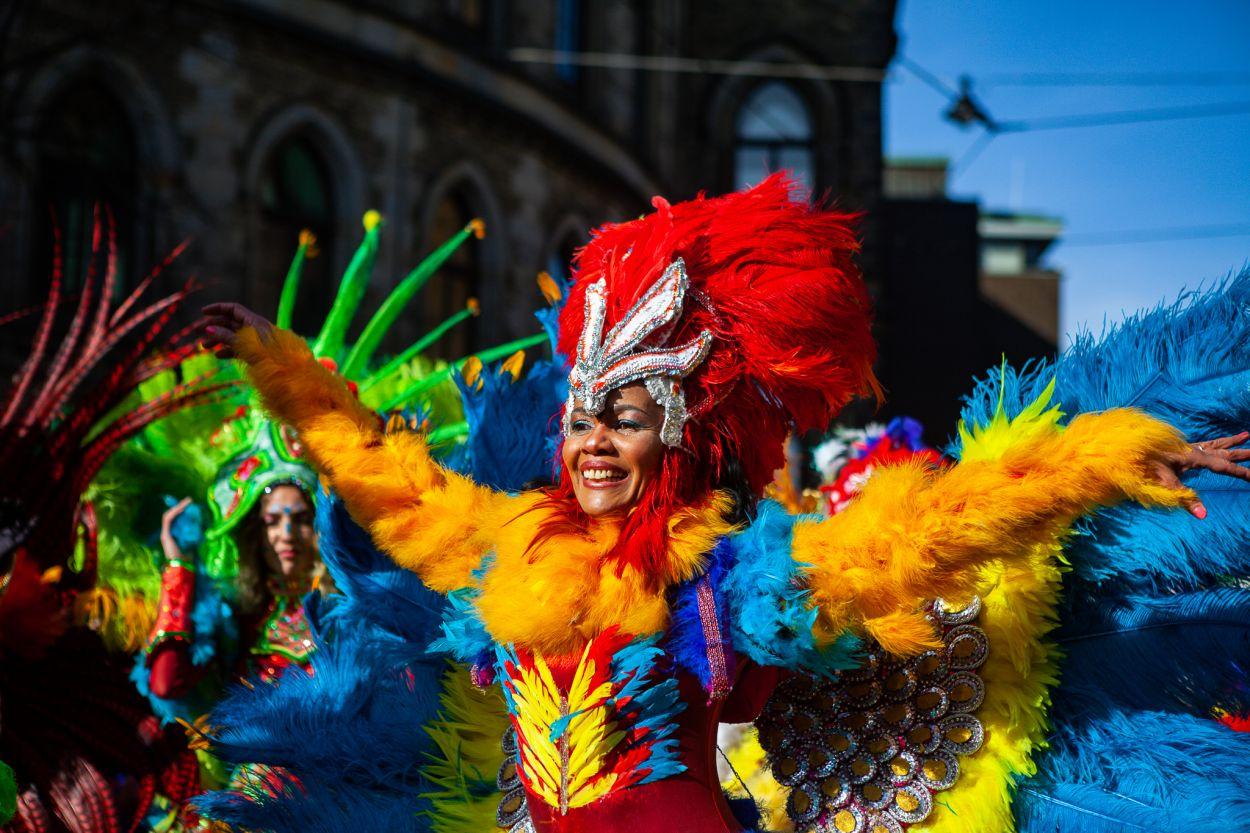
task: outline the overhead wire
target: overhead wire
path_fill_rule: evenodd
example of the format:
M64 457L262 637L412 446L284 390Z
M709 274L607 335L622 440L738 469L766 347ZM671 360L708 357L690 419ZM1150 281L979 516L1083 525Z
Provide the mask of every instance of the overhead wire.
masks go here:
M1165 72L1008 72L984 73L977 76L979 83L988 86L1052 86L1075 87L1111 87L1134 86L1154 87L1165 86L1239 86L1250 85L1250 71L1230 71Z
M1004 121L997 122L996 133L1014 133L1061 129L1108 126L1126 124L1210 118L1250 113L1250 100L1242 100L1194 105L1104 112Z
M1104 232L1068 233L1059 242L1066 247L1089 247L1220 238L1250 236L1250 222L1233 223L1110 231Z
M747 60L732 60L688 58L673 56L596 52L575 52L526 47L510 49L508 55L510 60L522 63L565 64L599 68L699 74L704 74L879 83L886 78L886 71L875 67Z

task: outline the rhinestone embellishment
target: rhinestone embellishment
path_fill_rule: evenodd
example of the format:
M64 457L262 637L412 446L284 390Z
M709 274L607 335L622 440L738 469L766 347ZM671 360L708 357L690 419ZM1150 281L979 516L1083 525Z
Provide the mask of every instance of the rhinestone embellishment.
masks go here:
M586 289L584 322L573 367L569 375L569 395L563 418L563 433L570 434L574 404L579 399L584 412L594 415L603 411L607 394L622 386L642 380L653 399L666 410L660 436L665 445L680 446L683 426L688 416L681 381L703 361L711 347L712 335L705 329L692 341L676 347L664 346L681 313L688 282L684 261L679 257L669 265L660 278L607 334L603 335L606 312L606 282L601 279Z
M496 826L511 833L533 833L533 827L518 767L518 747L514 729L510 726L503 736L501 745L505 758L498 773L496 783L500 796L496 814Z
M989 654L987 634L977 625L982 603L977 599L959 611L938 600L930 606L929 617L941 628L943 647L906 661L896 661L873 647L863 665L826 680L794 676L778 686L756 725L774 777L791 790L786 807L797 831L823 833L900 833L928 818L936 802L935 793L951 788L959 778L961 757L975 754L985 742L985 731L975 713L985 699L985 684L978 672Z

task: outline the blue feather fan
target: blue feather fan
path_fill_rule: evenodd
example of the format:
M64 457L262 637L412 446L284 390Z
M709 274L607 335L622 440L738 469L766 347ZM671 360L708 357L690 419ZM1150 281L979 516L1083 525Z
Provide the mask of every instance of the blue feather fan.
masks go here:
M1125 503L1085 521L1065 548L1073 571L1066 576L1056 640L1066 655L1060 684L1052 695L1050 748L1039 757L1039 774L1020 785L1014 807L1022 833L1158 833L1196 829L1250 831L1250 735L1234 733L1211 718L1215 706L1241 711L1250 706L1246 672L1250 667L1250 593L1236 582L1250 575L1250 485L1203 472L1185 477L1209 509L1203 522L1182 511L1162 511ZM1246 271L1207 294L1186 294L1177 303L1134 316L1097 339L1083 334L1056 362L996 370L978 384L963 410L966 425L986 425L1001 401L1005 415L1015 416L1055 380L1055 399L1068 416L1115 407L1135 407L1174 424L1192 441L1238 433L1250 423L1250 274Z
M1070 713L1085 714L1112 709L1163 709L1207 718L1215 705L1241 714L1250 708L1250 692L1244 690L1250 652L1250 592L1237 588L1221 588L1161 597L1135 596L1069 610L1054 638L1066 655L1061 686L1051 717L1058 720Z
M424 784L418 771L434 747L424 727L438 713L439 678L447 659L427 650L438 631L444 600L377 551L334 495L319 497L317 520L322 556L340 592L328 597L308 596L306 610L318 648L311 658L311 675L290 668L276 685L237 686L213 711L214 753L227 762L281 768L273 777L287 782L285 790L215 791L196 800L204 815L241 828L283 832L393 829L421 833L429 829L429 819L421 815Z
M1236 733L1211 720L1192 716L1145 711L1110 712L1095 719L1055 725L1050 736L1051 748L1041 760L1038 775L1026 782L1017 793L1015 809L1020 833L1115 833L1145 829L1155 833L1168 833L1204 829L1226 832L1250 830L1250 793L1244 785L1250 754L1250 736Z

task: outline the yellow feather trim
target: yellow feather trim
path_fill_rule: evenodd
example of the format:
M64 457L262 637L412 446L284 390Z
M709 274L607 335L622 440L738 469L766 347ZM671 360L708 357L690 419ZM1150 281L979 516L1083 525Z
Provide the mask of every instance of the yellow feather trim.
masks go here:
M1058 427L1059 412L1040 401L1013 420L997 420L984 430L964 433L969 453L965 461L938 472L918 462L880 468L844 512L828 520L795 524L793 557L808 566L808 580L829 630L847 628L873 636L887 651L905 656L938 644L936 634L925 635L919 606L936 595L957 602L972 594L979 566L1001 559L1017 562L1039 545L1051 545L1080 515L1130 498L1154 506L1177 506L1194 495L1190 490L1171 490L1156 483L1152 466L1166 453L1184 449L1184 442L1173 428L1136 410L1121 409L1079 416L1065 428Z
M482 581L476 607L490 635L499 642L518 644L549 655L579 653L587 642L611 626L619 626L620 631L641 637L662 631L670 622L666 587L698 575L705 567L707 555L719 537L733 530L724 518L730 498L720 493L702 506L678 512L669 522L670 538L667 567L658 584L629 566L618 575L616 565L604 562L604 556L616 543L620 528L614 523L594 523L586 535L560 535L527 552L542 523L550 518L543 507L517 513L510 521L498 527L494 566ZM522 505L537 506L538 496L525 494L515 500Z
M80 593L74 601L74 621L99 633L110 649L130 653L137 652L145 646L155 620L156 604L140 594L120 596L110 588L96 587Z
M492 787L504 758L500 743L509 723L506 707L498 687L481 690L473 686L467 670L461 666L454 666L444 675L440 701L441 709L438 718L426 728L437 749L421 772L437 789L428 794L432 833L497 833L496 812L500 795L492 789L483 793L483 787Z

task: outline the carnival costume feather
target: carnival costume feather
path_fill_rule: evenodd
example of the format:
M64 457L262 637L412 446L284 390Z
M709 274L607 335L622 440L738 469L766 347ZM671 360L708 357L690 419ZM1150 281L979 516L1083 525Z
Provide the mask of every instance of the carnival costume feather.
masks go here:
M1197 473L1183 478L1209 508L1205 520L1125 506L1103 511L1083 526L1064 551L1072 566L1055 609L1060 623L1049 652L1063 657L1061 682L1051 693L1049 748L1036 755L1037 774L1021 783L1015 807L1020 830L1122 831L1138 829L1173 830L1218 821L1221 830L1250 830L1250 805L1241 786L1250 775L1250 740L1209 720L1214 706L1237 712L1246 709L1245 669L1250 661L1250 593L1235 582L1248 573L1250 488L1244 482ZM1018 412L1053 380L1055 395L1070 414L1127 405L1167 419L1194 440L1239 432L1250 417L1250 401L1245 383L1250 366L1250 274L1243 273L1223 284L1134 317L1097 339L1083 334L1057 362L992 375L970 399L964 416L969 425L985 424L995 408L1008 416Z
M450 668L445 653L430 648L441 632L445 598L427 589L416 575L382 556L332 493L319 493L317 515L321 556L338 592L324 597L310 596L305 605L315 648L307 675L285 675L277 685L237 689L212 712L209 731L214 754L259 775L199 798L195 804L207 816L239 828L275 831L337 831L373 829L428 831L465 830L470 820L483 832L493 826L500 797L497 775L503 762L504 709L497 692L481 693L464 683L465 671ZM563 376L546 360L524 366L525 354L518 351L502 364L485 365L476 357L450 375L461 395L466 424L458 429L452 415L420 407L420 417L389 419L387 434L463 436L447 456L448 463L502 489L517 489L546 477L564 389ZM486 426L514 425L523 441L511 444ZM503 350L484 351L488 360Z
M74 609L90 602L97 589L99 555L95 506L83 496L92 478L122 443L164 416L221 395L221 386L193 380L135 406L128 402L130 391L174 363L185 350L181 333L170 333L170 323L192 287L153 301L143 299L168 260L134 288L121 304L113 305L119 280L115 228L111 215L97 213L90 261L76 305L59 345L52 336L66 303L58 236L49 290L27 360L4 394L0 424L0 684L0 758L10 765L17 795L12 830L90 833L137 829L159 793L178 802L198 786L197 768L178 731L163 732L93 631L74 623Z
M515 693L528 665L542 679L539 712L513 695L511 721L522 753L519 772L536 829L610 831L664 828L679 812L688 831L733 829L710 769L712 731L722 715L752 716L785 671L855 667L857 646L870 639L882 647L853 696L936 697L961 719L905 772L931 789L959 788L984 800L1008 789L992 775L1025 755L1034 725L1018 708L1021 691L1001 681L1046 660L1037 636L987 656L983 641L1007 638L992 619L961 632L982 610L973 600L987 570L1044 578L1018 584L1021 592L1049 593L1045 560L1084 513L1128 499L1173 508L1194 495L1155 485L1153 467L1165 455L1187 448L1175 429L1140 412L1116 408L1061 424L1043 405L971 434L982 444L952 467L901 466L878 473L846 512L829 519L779 517L775 540L789 542L781 580L759 584L757 605L772 604L779 614L744 617L724 586L758 575L751 538L762 511L751 506L782 462L782 442L789 431L823 428L852 395L872 389L868 298L851 262L855 241L846 217L792 201L790 184L775 176L745 193L672 205L657 199L655 214L600 230L578 256L575 283L560 321L560 350L574 362L576 384L593 390L595 379L642 383L666 408L665 452L657 477L626 519L586 517L572 497L569 470L551 492L502 493L439 466L419 435L382 433L374 416L288 332L244 330L231 343L270 410L297 429L310 459L383 552L453 599L449 631L467 638L453 653L474 664L492 647L494 658L474 670ZM647 672L625 673L632 697L651 707L580 714L565 710L582 673L608 687L594 649L617 635L631 638L612 658L652 643L663 650ZM669 649L675 614L688 594L698 608L708 675L687 650ZM923 693L898 663L917 653L951 689ZM861 758L846 795L871 785L883 807L896 796L875 776L879 761ZM672 733L654 731L664 689L675 678L679 687ZM676 767L653 780L648 762L664 760L669 737L675 739ZM573 807L574 784L605 786L595 800ZM788 642L807 666L778 662L772 646ZM710 345L693 367L683 351L691 344ZM945 648L959 653L959 674L938 659ZM862 755L884 755L875 738L865 738ZM663 285L678 262L688 281ZM585 697L595 710L611 703L590 691ZM781 614L792 608L813 610L810 620ZM558 716L546 718L554 692L561 694ZM626 773L619 750L638 751ZM724 571L709 570L723 546ZM905 707L878 719L905 720ZM553 744L560 767L548 766Z
M1103 511L1067 537L1041 543L1023 564L985 567L978 590L982 600L978 622L989 650L977 668L985 700L976 713L983 735L984 750L961 760L958 784L937 796L919 830L1020 831L1082 831L1177 830L1218 818L1220 829L1245 830L1246 741L1209 720L1212 707L1244 709L1250 594L1227 580L1244 572L1246 487L1242 482L1199 474L1185 478L1211 508L1206 520L1125 505ZM1130 406L1171 419L1192 438L1237 433L1246 415L1246 396L1237 381L1246 371L1246 293L1250 278L1244 274L1226 285L1128 320L1099 339L1083 336L1059 360L1016 371L1006 367L989 375L970 399L953 455L966 461L995 458L1018 436L1032 434L1069 421L1053 402L1062 401L1068 414ZM905 780L895 780L894 801L876 809L857 799L841 805L846 823L906 825L906 813L897 811ZM770 764L775 774L786 755L775 748ZM1195 388L1205 388L1211 397L1194 400ZM785 707L784 696L767 711Z

